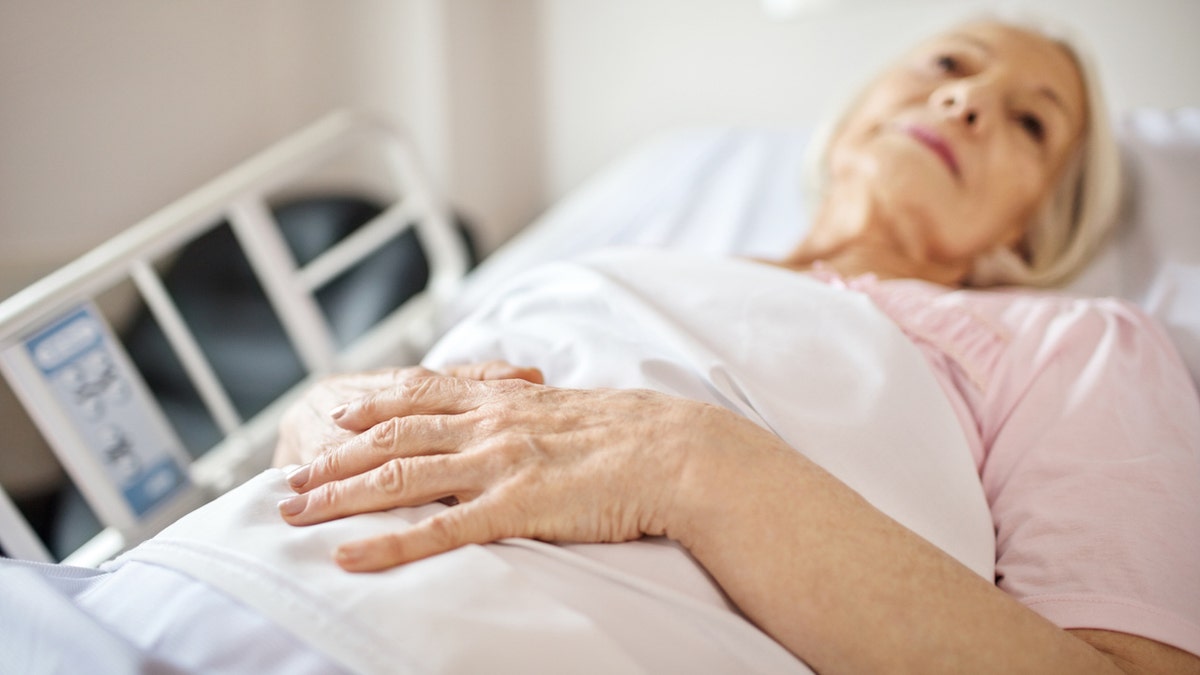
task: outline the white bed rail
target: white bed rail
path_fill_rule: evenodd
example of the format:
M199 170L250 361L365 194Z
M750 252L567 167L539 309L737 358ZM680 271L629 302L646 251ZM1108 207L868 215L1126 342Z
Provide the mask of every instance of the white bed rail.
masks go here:
M311 379L335 371L373 367L387 361L414 361L433 337L434 311L456 288L468 265L464 245L451 225L449 213L431 187L408 141L395 129L355 113L342 112L331 115L257 155L0 304L0 366L14 391L106 529L67 560L76 564L95 565L157 531L197 505L243 481L266 465L281 412ZM156 404L126 406L125 417L134 414L137 433L169 445L163 461L181 466L179 485L151 509L139 510L114 475L113 455L131 454L119 443L99 458L95 430L56 388L68 356L54 360L76 342L116 374L132 364L90 304L93 298L126 281L131 281L158 323L224 439L190 465L180 443ZM153 265L224 221L228 221L308 375L305 380L253 417L243 421ZM381 153L394 201L382 213L304 266L297 265L268 206L268 198L352 151ZM330 327L315 298L314 293L409 228L414 228L430 268L426 288L345 348L338 350ZM52 557L9 498L0 489L0 544L10 556L49 561ZM138 375L134 375L130 400L149 394ZM154 478L168 486L170 468Z

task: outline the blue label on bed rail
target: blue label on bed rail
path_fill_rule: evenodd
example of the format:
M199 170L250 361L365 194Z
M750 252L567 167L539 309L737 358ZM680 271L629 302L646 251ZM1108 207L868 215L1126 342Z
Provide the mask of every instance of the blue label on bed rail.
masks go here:
M177 438L165 422L140 377L96 310L89 304L68 314L25 340L27 351L65 417L70 421L94 457L100 461L110 479L133 513L140 517L165 500L189 480L176 457Z

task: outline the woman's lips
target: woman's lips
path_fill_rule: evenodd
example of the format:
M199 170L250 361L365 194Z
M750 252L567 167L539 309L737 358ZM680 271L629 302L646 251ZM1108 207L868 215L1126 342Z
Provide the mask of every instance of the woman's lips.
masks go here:
M945 140L940 135L930 128L919 125L910 125L905 127L905 131L940 157L956 178L960 176L959 166L953 151Z

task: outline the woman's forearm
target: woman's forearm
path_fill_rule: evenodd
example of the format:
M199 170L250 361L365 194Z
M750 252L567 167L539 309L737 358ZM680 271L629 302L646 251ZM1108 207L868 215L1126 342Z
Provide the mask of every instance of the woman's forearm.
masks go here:
M690 466L680 492L680 517L667 532L685 544L742 610L762 628L820 672L1082 672L1118 672L1112 662L1090 645L1049 623L941 551L883 514L831 475L781 443L776 447L751 449L749 453L725 453Z

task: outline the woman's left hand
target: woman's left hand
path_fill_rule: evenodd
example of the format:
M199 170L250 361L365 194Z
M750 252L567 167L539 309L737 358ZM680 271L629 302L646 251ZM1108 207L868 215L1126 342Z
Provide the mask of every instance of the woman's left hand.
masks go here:
M292 525L308 525L359 513L445 501L458 503L405 531L341 546L335 555L339 564L352 571L378 570L469 544L516 537L561 541L616 542L648 535L670 535L671 523L683 513L679 493L687 489L689 472L721 448L783 444L773 435L723 408L643 390L571 390L541 386L522 381L485 381L433 376L409 380L351 403L333 413L339 426L358 435L289 475L289 482L299 495L279 503L282 515Z
M438 376L442 374L419 366L390 368L367 372L332 375L322 379L306 391L304 396L285 411L279 427L280 431L272 463L273 467L307 463L352 438L355 434L337 425L328 413L335 407L410 380ZM543 376L539 369L515 366L504 361L490 361L449 367L444 373L452 376L481 380L520 379L539 384L543 382Z

